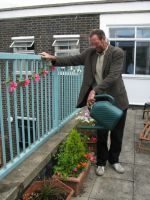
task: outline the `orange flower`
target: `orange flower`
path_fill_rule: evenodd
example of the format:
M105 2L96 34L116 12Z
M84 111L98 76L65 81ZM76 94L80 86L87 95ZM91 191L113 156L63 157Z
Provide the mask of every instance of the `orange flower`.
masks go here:
M78 163L77 168L80 168L82 166L79 164Z
M87 162L83 162L81 163L82 167L87 167Z

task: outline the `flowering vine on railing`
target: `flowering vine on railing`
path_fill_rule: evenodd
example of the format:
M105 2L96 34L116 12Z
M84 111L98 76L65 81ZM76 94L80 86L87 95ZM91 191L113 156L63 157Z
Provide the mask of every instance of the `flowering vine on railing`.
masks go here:
M20 79L15 82L16 81L11 80L7 80L6 83L6 84L9 88L9 92L11 92L11 93L15 91L17 88L17 87L21 86L19 87L27 87L31 82L32 79L34 82L35 83L39 81L40 81L40 77L42 76L44 77L48 75L49 71L47 69L43 68L42 67L39 71L39 73L35 73L31 75L31 78L25 79ZM50 64L49 68L50 66L50 71L55 71L56 69L56 67L55 66L51 66Z

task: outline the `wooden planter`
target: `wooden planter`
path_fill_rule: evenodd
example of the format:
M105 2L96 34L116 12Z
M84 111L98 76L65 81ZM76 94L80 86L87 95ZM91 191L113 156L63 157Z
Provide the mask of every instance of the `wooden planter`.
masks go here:
M89 151L94 152L96 155L97 149L97 143L96 142L88 141L87 143Z
M81 124L80 126L76 126L77 131L82 134L89 136L89 137L97 135L97 129L93 128L93 126L88 125L90 126L86 125L87 126L83 125L83 127Z
M31 194L36 191L41 189L44 184L49 182L48 180L44 180L42 181L37 181L32 184L25 192L23 196L23 200L28 200ZM73 189L68 186L61 181L57 179L52 179L51 181L57 186L55 187L61 188L68 193L68 195L66 199L66 200L70 200L74 193Z
M86 178L90 170L90 165L91 165L90 161L89 161L85 170L82 171L77 178L75 177L69 177L66 179L65 180L56 175L53 175L53 178L59 179L63 181L63 182L74 190L74 196L77 196L79 194L80 190L81 189Z

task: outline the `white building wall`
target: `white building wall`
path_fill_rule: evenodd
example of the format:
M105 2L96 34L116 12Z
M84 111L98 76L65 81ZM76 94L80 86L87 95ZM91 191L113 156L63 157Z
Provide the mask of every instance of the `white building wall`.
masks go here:
M83 4L69 5L51 6L47 6L39 8L30 8L15 10L10 10L0 11L0 19L14 18L23 17L45 16L65 15L78 14L90 14L99 13L103 14L104 13L108 13L135 12L145 12L149 10L150 10L150 1L142 1L140 2L132 2L112 3L103 3L87 4L89 3Z
M141 105L142 105L146 102L150 102L150 75L128 75L124 74L123 77L124 82L126 87L129 99L130 104ZM109 26L113 26L138 25L136 26L141 25L150 26L150 13L123 13L121 14L104 14L100 15L100 28L104 30L106 34L107 38L109 35Z

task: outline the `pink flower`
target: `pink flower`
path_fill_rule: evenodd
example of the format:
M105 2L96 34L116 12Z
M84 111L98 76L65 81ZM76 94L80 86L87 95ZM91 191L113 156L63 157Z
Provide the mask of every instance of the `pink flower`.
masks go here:
M23 87L25 87L29 85L30 84L30 80L28 79L26 79L22 84Z
M38 82L40 79L40 78L39 74L35 74L34 77L34 82Z
M43 76L46 76L48 74L48 70L45 69L44 68L42 72Z
M96 163L96 157L95 156L91 156L90 160L92 163Z
M91 142L95 142L96 143L97 142L97 138L93 136L92 136L90 140Z
M51 71L55 71L56 69L56 67L55 66L51 66Z
M77 172L79 170L75 167L73 170L73 172Z
M9 88L9 92L14 92L15 91L17 87L17 83L13 81L11 83L10 81Z

